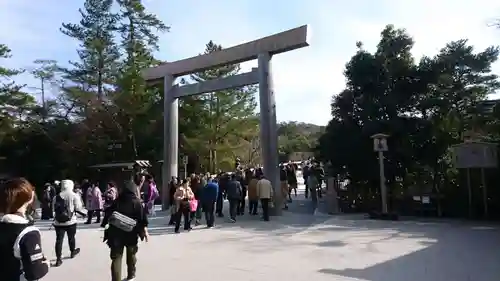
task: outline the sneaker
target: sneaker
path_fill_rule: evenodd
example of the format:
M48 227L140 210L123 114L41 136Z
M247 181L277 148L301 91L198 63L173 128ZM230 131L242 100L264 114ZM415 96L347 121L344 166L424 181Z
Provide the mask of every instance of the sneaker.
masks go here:
M73 258L79 254L80 252L80 248L76 248L73 252L72 250L70 257Z
M237 221L235 219L231 219L229 220L231 223L235 223Z
M56 267L57 267L61 266L63 262L62 263L62 259L57 259L53 266Z

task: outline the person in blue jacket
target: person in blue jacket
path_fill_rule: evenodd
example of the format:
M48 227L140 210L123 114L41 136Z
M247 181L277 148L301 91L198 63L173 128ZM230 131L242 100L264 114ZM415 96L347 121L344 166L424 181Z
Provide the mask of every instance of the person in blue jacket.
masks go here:
M214 179L208 181L208 182L204 187L202 193L202 206L208 228L214 227L214 222L215 218L214 216L215 206L217 199L219 191L219 186L216 180Z

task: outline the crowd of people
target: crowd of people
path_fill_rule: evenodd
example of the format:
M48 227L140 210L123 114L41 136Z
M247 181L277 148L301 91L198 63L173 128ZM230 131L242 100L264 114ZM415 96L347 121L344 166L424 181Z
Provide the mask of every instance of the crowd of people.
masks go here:
M76 243L78 217L87 218L85 224L91 224L94 217L104 230L104 241L110 249L111 265L111 280L116 281L121 280L122 257L125 251L127 267L127 280L134 280L136 272L136 256L139 240L148 241L148 216L155 216L155 202L160 196L153 177L145 172L135 173L131 180L120 186L110 181L103 191L95 184L85 181L77 188L71 179L47 184L40 199L41 219L52 220L56 236L55 249L56 259L54 264L50 264L43 252L40 230L33 223L30 216L33 203L36 199L34 187L25 179L17 178L6 181L0 189L0 255L5 262L0 263L0 271L5 280L39 280L47 274L51 266L61 266L63 262L62 255L63 238L67 235L70 253L70 258L74 258L81 252ZM261 220L270 221L269 212L271 207L287 208L292 199L292 190L297 195L297 184L296 167L290 163L281 167L281 196L287 199L283 206L273 206L274 191L270 180L265 177L262 169L239 169L232 173L206 174L193 174L185 179L172 178L169 184L168 204L170 208L170 220L168 224L174 226L174 233L180 233L181 221L185 231L191 231L193 226L202 225L203 216L207 229L215 226L215 217L224 217L223 208L225 198L229 203L229 220L234 223L238 218L246 213L251 216L261 215ZM314 165L307 164L302 167L304 180L311 190L312 198L316 197L321 175Z

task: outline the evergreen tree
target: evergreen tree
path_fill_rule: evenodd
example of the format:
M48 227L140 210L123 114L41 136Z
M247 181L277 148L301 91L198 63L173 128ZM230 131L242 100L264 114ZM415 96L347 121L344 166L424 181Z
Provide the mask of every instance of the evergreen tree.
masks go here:
M102 100L104 96L106 87L105 86L114 82L117 68L117 63L120 56L118 47L114 41L114 33L118 18L112 11L113 0L86 0L84 3L84 8L79 10L82 18L78 24L66 23L62 24L61 32L66 35L80 41L80 49L77 50L80 61L76 62L69 62L73 67L67 70L67 78L79 84L81 84L84 90L89 91L96 92L98 100Z
M121 130L130 144L125 147L132 147L134 157L138 156L137 138L142 136L136 135L136 131L141 131L145 133L143 137L149 137L146 131L144 132L144 122L138 122L138 118L142 118L147 122L151 119L158 119L158 116L150 116L146 114L154 103L159 100L158 92L153 89L146 89L145 81L142 77L142 69L153 66L159 62L154 59L153 52L159 49L158 44L159 38L156 32L165 32L170 29L153 14L147 12L143 4L138 0L116 0L120 10L118 14L119 22L117 30L121 37L120 46L125 56L121 62L121 69L117 83L117 88L113 95L113 101L116 106L118 121L120 124Z
M219 163L232 167L234 160L234 153L232 150L238 147L248 134L253 134L257 128L257 124L255 121L255 111L257 104L255 95L256 89L254 86L250 86L237 89L230 89L190 98L189 102L198 104L195 111L183 112L187 115L191 113L191 117L185 117L199 120L198 127L193 133L192 139L186 141L197 142L204 141L203 147L208 148L208 155L210 166L210 170L215 172ZM237 75L240 71L240 66L237 64L211 69L191 75L191 79L196 82L200 82ZM222 47L211 41L206 45L205 54L221 51ZM217 156L218 152L222 153L223 157ZM183 106L187 106L185 101Z
M15 128L21 128L23 122L26 121L26 117L32 110L36 104L34 98L30 95L21 91L24 85L19 85L12 79L17 75L23 72L22 70L10 69L0 65L0 142ZM0 59L8 59L11 55L11 51L5 44L0 44Z

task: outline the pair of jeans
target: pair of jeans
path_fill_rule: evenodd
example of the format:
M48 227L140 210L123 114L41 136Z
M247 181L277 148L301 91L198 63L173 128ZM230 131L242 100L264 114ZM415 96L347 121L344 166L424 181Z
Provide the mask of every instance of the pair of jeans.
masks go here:
M125 249L127 269L127 279L135 278L136 270L136 264L137 260L136 255L138 251L138 245L126 245L117 241L113 242L115 243L110 243L111 272L111 277L112 281L122 281L121 275L122 271L122 262L124 249Z
M203 207L203 211L205 214L205 219L208 227L213 227L214 225L215 217L214 213L215 201L213 201L206 203Z
M56 257L59 261L62 257L62 246L65 235L66 233L68 237L68 241L70 252L74 252L76 248L76 242L75 238L77 229L77 224L75 223L76 224L59 226L54 226L56 234L56 236L55 249Z
M230 218L234 220L235 220L238 213L238 211L237 213L239 207L240 201L239 199L229 199L229 209Z
M87 219L87 224L90 224L94 215L96 215L96 223L99 223L101 220L101 210L88 210Z
M190 210L188 202L180 205L175 215L175 231L178 232L180 228L181 219L184 218L184 230L189 230L191 229Z
M257 214L258 206L258 200L249 200L249 213L253 215L256 215Z
M263 214L263 218L265 221L269 221L270 220L269 215L269 205L270 199L268 198L263 198L261 199L261 203Z

